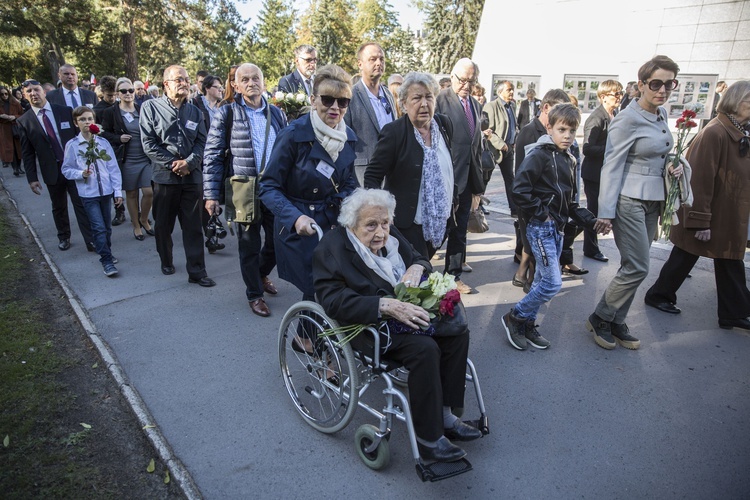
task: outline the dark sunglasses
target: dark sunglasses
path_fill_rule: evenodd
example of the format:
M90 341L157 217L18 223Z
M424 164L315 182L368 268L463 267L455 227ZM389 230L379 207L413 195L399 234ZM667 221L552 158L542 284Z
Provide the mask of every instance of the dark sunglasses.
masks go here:
M620 91L619 92L615 92L604 94L605 96L622 97L624 94L624 92Z
M668 93L670 91L677 88L679 84L678 80L674 79L665 81L654 79L648 82L644 81L642 82L647 85L650 90L655 92L660 90L663 85Z
M135 91L135 89L131 88L129 89L119 89L119 92L122 94L126 94L128 93L133 94Z
M322 103L325 107L331 107L334 103L334 101L338 103L339 108L347 108L351 100L350 98L340 97L337 98L332 96L323 95L319 96Z
M40 82L36 80L31 79L24 81L21 85L21 87L26 88L29 86L41 86Z

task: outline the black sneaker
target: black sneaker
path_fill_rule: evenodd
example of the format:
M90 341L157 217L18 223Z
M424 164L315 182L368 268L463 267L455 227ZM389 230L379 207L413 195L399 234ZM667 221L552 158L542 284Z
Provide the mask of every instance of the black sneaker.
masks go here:
M513 315L514 310L512 309L505 315L501 319L509 341L513 347L519 350L526 350L527 346L527 340L525 334L526 324L524 321L517 318Z
M614 349L617 345L612 335L610 322L604 320L594 313L592 313L586 321L586 326L589 331L594 333L594 341L601 347L609 350Z
M538 349L546 349L551 345L549 341L542 336L538 332L535 324L535 320L527 320L525 327L525 335L527 342Z
M623 347L633 350L639 349L640 344L640 340L629 334L629 329L626 324L622 324L610 323L611 333L617 343Z

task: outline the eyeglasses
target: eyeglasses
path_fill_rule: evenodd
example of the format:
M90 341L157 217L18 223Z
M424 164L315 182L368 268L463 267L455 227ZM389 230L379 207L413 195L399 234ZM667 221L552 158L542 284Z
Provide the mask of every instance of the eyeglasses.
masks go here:
M119 92L122 94L126 94L128 93L133 94L135 91L135 89L131 88L127 89L119 89Z
M340 97L337 98L332 96L323 95L319 96L322 103L325 107L329 107L333 106L335 100L338 104L339 108L347 108L351 100L350 98Z
M475 79L464 79L455 74L453 76L457 79L460 84L460 85L464 85L468 83L471 86L475 85L478 81Z
M223 91L223 86L219 85L219 86L214 85L209 88L211 88L218 89Z
M300 60L306 63L317 63L318 59L316 58L305 58L299 57Z
M678 80L674 79L665 81L655 79L648 81L643 81L643 83L647 85L650 90L655 92L660 90L663 85L665 89L668 93L669 92L677 88L679 84Z
M41 86L40 82L36 80L31 79L24 81L21 85L21 87L26 88L29 86Z
M189 84L191 79L187 78L177 77L179 78L165 80L165 82L175 82L179 84L185 83Z
M619 92L615 92L604 94L604 96L621 97L624 95L624 92L620 91Z
M381 103L384 107L387 114L392 114L392 108L388 100L385 96L379 96L379 99Z

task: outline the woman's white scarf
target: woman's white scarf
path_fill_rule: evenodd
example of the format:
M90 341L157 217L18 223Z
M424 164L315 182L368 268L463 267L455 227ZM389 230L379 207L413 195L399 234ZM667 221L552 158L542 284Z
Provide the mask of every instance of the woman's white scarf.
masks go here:
M386 256L381 256L377 255L370 251L356 236L351 230L347 228L346 232L356 251L367 267L374 271L376 274L395 287L406 271L406 267L404 262L398 251L399 246L399 242L396 238L388 237L385 244Z
M334 162L337 160L339 153L343 148L347 140L346 125L342 118L335 129L324 123L317 113L316 109L312 109L310 113L311 122L316 138L323 147L328 153Z

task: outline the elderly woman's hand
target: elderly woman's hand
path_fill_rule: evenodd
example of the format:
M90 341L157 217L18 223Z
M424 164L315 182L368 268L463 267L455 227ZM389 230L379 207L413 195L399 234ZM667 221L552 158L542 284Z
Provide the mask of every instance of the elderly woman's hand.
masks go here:
M418 264L414 264L407 269L402 277L401 281L408 287L415 287L420 284L421 278L424 272L424 267Z
M711 229L708 229L704 230L696 231L695 236L695 238L699 240L700 241L706 242L710 240L711 238Z
M391 298L380 298L379 311L382 316L389 316L414 329L429 325L430 320L428 312L420 306L404 302Z
M669 173L676 178L679 178L683 173L684 169L683 165L688 163L684 156L679 157L679 165L676 167L670 166L668 169Z
M312 225L315 224L315 220L305 215L301 215L295 222L294 227L296 232L301 235L308 236L312 236L316 234L316 232Z

